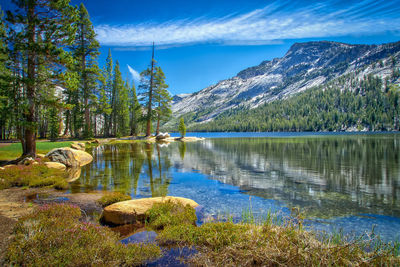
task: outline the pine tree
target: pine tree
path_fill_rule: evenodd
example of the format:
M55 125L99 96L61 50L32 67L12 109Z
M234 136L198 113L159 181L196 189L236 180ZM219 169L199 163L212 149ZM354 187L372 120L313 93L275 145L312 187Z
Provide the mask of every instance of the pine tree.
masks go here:
M113 74L114 70L113 61L111 53L111 49L108 49L108 55L106 61L105 70L104 68L103 73L105 81L105 88L104 88L106 95L107 100L108 98L108 103L110 103L111 113L106 115L106 118L104 122L104 135L106 136L110 136L113 128L114 109L115 110L116 109L115 102L115 94L113 85L114 81L114 77Z
M182 138L185 137L186 133L186 127L184 122L184 118L182 117L181 116L179 124L178 129L180 133Z
M114 69L114 73L113 78L114 76L113 87L113 95L114 103L112 108L113 120L113 131L115 136L120 136L129 134L129 115L128 90L125 84L124 84L120 70L119 62L117 60Z
M55 141L58 137L59 133L59 117L58 110L55 106L51 108L50 107L49 116L49 137L51 141Z
M117 132L119 136L124 136L129 135L130 132L129 121L130 114L129 109L129 84L127 81L121 88L119 92L118 102L117 107L118 105L118 130Z
M153 44L152 55L152 59L149 67L145 70L141 72L141 83L139 87L140 91L140 99L143 103L147 110L146 115L146 137L149 137L151 134L152 123L154 104L153 98L155 69L156 62L154 59L154 42Z
M9 62L9 58L6 43L6 32L5 25L3 19L3 13L0 8L0 139L7 139L6 132L7 128L9 128L12 122L12 118L10 114L12 109L11 104L10 98L11 82L11 72L8 70L7 65Z
M76 60L76 71L79 75L80 79L80 94L83 101L82 106L84 110L84 137L90 137L92 134L91 130L90 107L89 101L93 94L93 89L96 85L98 73L98 69L96 61L95 61L98 55L99 44L95 37L95 32L88 13L83 3L80 3L76 35L74 44L71 49Z
M135 84L133 83L132 82L132 86L130 89L130 102L129 100L130 106L130 134L136 137L139 133L139 126L141 119L141 107L138 100L136 92Z
M37 119L36 114L38 106L38 92L44 83L53 83L56 79L61 70L61 66L65 64L68 57L65 52L64 47L71 44L74 38L76 13L74 8L70 6L68 0L61 1L41 0L20 1L14 0L17 9L15 13L7 12L7 20L10 24L9 39L9 45L15 55L15 60L21 64L13 64L16 82L24 88L24 93L23 98L24 106L23 119L24 117L23 133L20 137L23 150L23 156L36 156L36 139ZM51 81L43 81L42 76L38 75L38 70L39 66L45 66L51 74Z
M171 107L172 98L167 90L168 86L165 82L165 75L160 66L155 68L154 87L154 102L156 106L155 111L157 120L156 135L160 134L159 133L160 121L164 121L168 119L172 114Z
M103 71L99 76L99 101L99 106L98 111L99 115L103 117L103 136L107 136L108 135L107 126L107 120L112 111L111 106L108 99L106 89L107 84L106 83L106 79L104 75L106 73Z

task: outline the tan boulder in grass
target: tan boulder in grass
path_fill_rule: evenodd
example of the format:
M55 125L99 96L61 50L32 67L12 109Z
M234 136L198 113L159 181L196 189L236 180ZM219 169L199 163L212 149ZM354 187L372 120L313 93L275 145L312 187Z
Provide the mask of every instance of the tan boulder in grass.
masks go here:
M57 169L61 170L65 170L66 168L67 167L63 164L58 162L44 162L44 165L48 167L49 168Z
M85 147L85 143L79 142L80 143L76 143L82 148L83 148L83 151Z
M62 147L64 148L56 148L52 150L46 154L46 158L53 162L58 162L63 164L67 166L68 167L78 167L83 166L89 163L93 160L93 157L88 153L84 151L74 149L66 147Z
M188 203L193 209L200 205L194 201L190 199L179 197L167 196L165 197L158 197L137 199L124 201L115 203L104 208L102 218L105 222L114 224L118 225L138 222L143 222L146 218L146 212L156 203L163 203L169 201L175 202L179 202L186 206Z
M75 143L73 143L69 146L72 148L78 150L84 150L84 148L83 148L79 145Z

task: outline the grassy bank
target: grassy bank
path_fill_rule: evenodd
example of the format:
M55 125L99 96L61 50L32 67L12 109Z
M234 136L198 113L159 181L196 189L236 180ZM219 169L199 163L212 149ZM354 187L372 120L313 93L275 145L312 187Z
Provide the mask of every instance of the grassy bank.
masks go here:
M64 171L48 168L45 165L39 164L35 165L31 165L27 166L23 165L17 165L5 168L4 170L0 170L0 190L13 187L53 187L57 189L63 190L68 188L68 184L65 177L66 173Z
M22 150L21 143L11 143L11 144L3 146L0 147L0 160L12 160L17 158L21 156L22 152ZM36 143L37 154L38 153L45 154L54 148L63 147L68 147L71 145L72 141L55 142L44 141L40 142L40 141Z
M400 266L400 261L398 244L385 244L380 242L379 238L366 236L356 239L338 238L338 236L330 236L323 238L319 238L313 233L303 229L302 222L299 217L292 221L285 222L281 225L273 225L273 216L269 216L262 224L255 224L246 219L241 223L236 224L232 222L208 222L197 228L190 220L173 219L179 217L176 213L181 213L184 218L190 218L190 212L184 207L178 205L172 206L168 204L154 205L148 214L157 214L157 216L149 217L149 227L157 229L163 229L159 232L158 241L160 245L194 246L198 252L189 262L197 266L333 266Z
M41 205L31 214L19 220L14 230L14 236L9 246L5 256L5 264L11 266L135 266L139 265L143 262L156 258L161 254L160 248L156 245L152 244L136 244L124 245L118 242L119 236L106 227L91 223L82 222L79 220L82 216L81 211L78 207L64 204Z
M38 208L30 215L20 219L14 230L14 236L7 251L5 259L7 265L58 266L92 265L101 266L138 266L161 256L163 247L194 247L198 253L185 261L196 266L360 266L400 266L399 245L381 243L378 238L366 236L355 239L340 238L336 235L323 238L303 229L301 220L286 221L279 225L273 224L273 216L268 216L262 224L245 221L236 224L232 222L208 222L199 227L193 223L196 218L194 210L190 207L167 202L154 205L147 214L147 228L158 232L157 243L147 244L142 243L125 245L118 242L119 237L107 228L96 224L82 222L80 209L74 206L62 204L45 205Z

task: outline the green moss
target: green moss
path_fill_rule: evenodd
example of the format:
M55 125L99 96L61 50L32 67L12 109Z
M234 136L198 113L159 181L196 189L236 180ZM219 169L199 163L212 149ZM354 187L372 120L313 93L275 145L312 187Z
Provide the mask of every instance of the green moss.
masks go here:
M129 200L131 200L131 197L127 195L120 192L112 192L101 197L98 201L99 204L103 207L119 202Z
M66 189L68 185L65 180L65 175L64 171L48 168L44 165L39 164L37 165L31 165L27 166L23 165L16 165L5 169L0 171L0 189L4 189L12 187L54 187L57 189Z
M148 224L151 227L155 229L162 229L169 226L180 226L188 224L195 225L197 218L194 209L188 204L185 206L180 203L176 203L171 201L166 201L168 202L154 204L152 208L147 212Z
M6 252L5 259L7 264L11 265L26 266L136 266L144 263L149 260L156 258L161 254L160 248L154 244L136 244L124 245L119 242L119 236L106 227L90 223L79 222L81 214L79 207L62 204L52 204L39 207L31 214L19 220L14 230L15 234Z

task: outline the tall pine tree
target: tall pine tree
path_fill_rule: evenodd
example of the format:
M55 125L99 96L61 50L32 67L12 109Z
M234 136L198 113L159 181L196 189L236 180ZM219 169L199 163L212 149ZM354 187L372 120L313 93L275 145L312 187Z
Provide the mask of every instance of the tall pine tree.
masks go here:
M0 8L0 139L7 139L6 130L11 128L10 127L12 123L12 117L10 116L12 108L10 99L11 83L11 73L7 67L9 63L9 58L6 43L6 30L3 18L3 13Z
M76 60L76 71L79 75L80 79L80 95L83 101L82 106L84 110L84 137L90 137L92 134L91 124L90 107L89 101L93 94L93 90L96 86L98 73L98 69L96 61L98 54L99 44L95 37L96 35L88 13L83 3L80 3L76 35L74 44L71 49Z
M171 108L172 97L170 95L168 89L167 91L168 86L165 82L165 75L160 66L155 68L154 87L154 98L156 118L157 122L156 131L156 135L159 135L160 121L165 121L169 119L172 113Z
M17 9L14 13L7 11L7 20L10 24L9 41L10 48L15 54L15 59L19 61L19 64L14 64L14 71L17 75L13 76L24 89L24 94L22 98L24 105L23 119L24 117L23 133L20 137L23 150L22 156L36 156L36 141L38 97L39 88L45 83L54 85L62 69L61 67L65 62L66 57L64 47L71 44L73 42L75 34L74 22L76 17L75 9L70 5L68 0L61 1L43 0L14 0ZM38 71L39 66L45 66L51 75L44 81Z
M130 102L129 100L130 106L130 134L134 136L138 135L140 130L141 116L141 107L139 102L137 96L135 85L133 82L129 92L130 96Z

